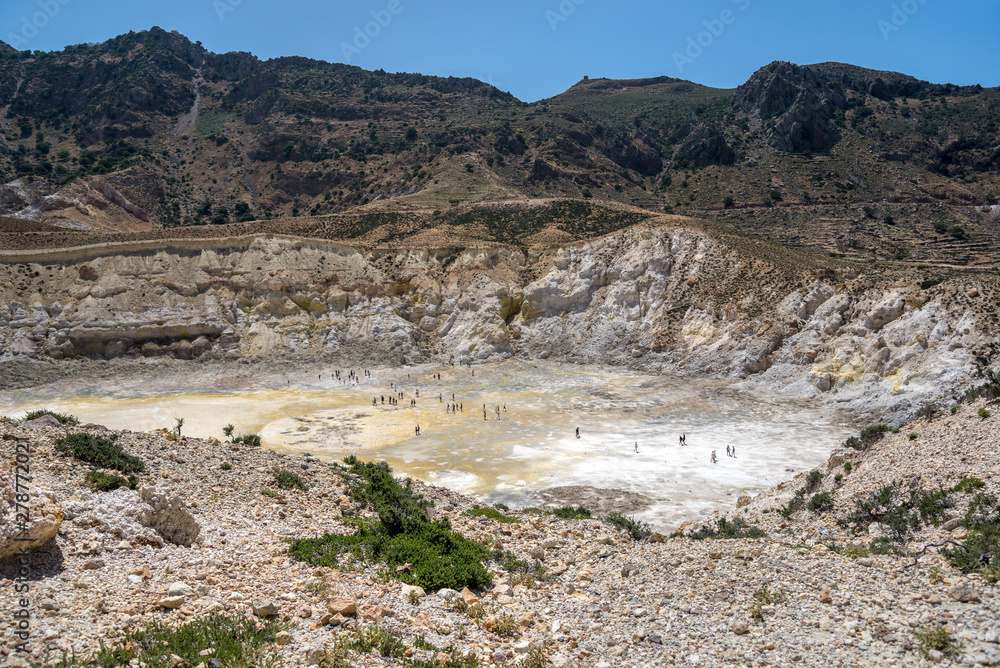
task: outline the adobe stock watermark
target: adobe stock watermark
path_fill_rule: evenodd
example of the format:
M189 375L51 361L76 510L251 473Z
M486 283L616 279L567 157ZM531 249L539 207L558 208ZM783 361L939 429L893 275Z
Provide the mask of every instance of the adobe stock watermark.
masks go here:
M224 21L226 17L226 14L233 12L238 7L242 4L243 0L213 0L213 6L220 21Z
M5 40L12 47L19 50L24 50L28 43L32 39L58 14L62 7L68 4L72 0L38 0L37 4L39 11L23 16L19 32L12 31L7 33Z
M926 4L927 0L906 0L900 4L892 4L892 12L888 20L881 19L877 22L877 26L881 33L885 42L889 40L892 33L897 32L909 21L911 17L917 13L922 5Z
M733 9L723 9L717 19L707 20L701 22L706 29L693 36L688 36L686 48L682 51L676 51L671 55L679 73L683 73L686 66L692 64L704 54L705 50L712 46L719 37L725 32L726 28L736 22L738 15ZM751 5L751 0L731 0L732 4L736 6L740 11L744 11Z
M391 23L394 17L399 15L404 9L401 0L389 0L384 10L372 10L370 13L373 19L362 26L355 26L354 33L354 39L350 42L341 42L340 46L345 62L350 62L351 58L359 54L371 44L372 40L378 37Z
M576 11L578 7L586 2L586 0L562 0L555 10L546 10L545 17L549 24L552 31L556 31L559 25L567 21Z

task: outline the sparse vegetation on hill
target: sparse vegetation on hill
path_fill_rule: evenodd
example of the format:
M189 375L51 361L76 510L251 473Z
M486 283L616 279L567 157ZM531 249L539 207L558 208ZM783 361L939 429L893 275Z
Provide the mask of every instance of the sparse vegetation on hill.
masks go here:
M516 244L572 240L602 234L627 222L574 213L554 235L532 236L546 226L490 212L493 203L550 199L619 203L652 212L714 217L734 228L788 245L865 258L973 266L995 264L1000 255L994 234L1000 179L998 89L932 84L899 74L830 63L800 67L786 62L765 65L737 90L721 90L667 77L633 80L586 79L554 98L528 105L478 80L376 72L292 56L263 62L247 54L213 54L181 35L154 28L86 47L72 46L60 52L7 54L0 62L0 74L23 83L10 93L9 153L0 159L0 177L31 185L12 190L2 213L12 213L58 191L65 208L46 206L39 222L0 223L0 246L86 244L91 235L45 225L52 220L113 232L248 225L252 231L271 231L294 220L351 212L355 216L321 223L329 229L319 236L387 243L412 234L411 216L439 212L452 241L471 239ZM101 221L80 213L98 199ZM230 178L219 179L221 165L232 165ZM808 106L802 100L825 99L828 104ZM199 93L199 112L188 116Z

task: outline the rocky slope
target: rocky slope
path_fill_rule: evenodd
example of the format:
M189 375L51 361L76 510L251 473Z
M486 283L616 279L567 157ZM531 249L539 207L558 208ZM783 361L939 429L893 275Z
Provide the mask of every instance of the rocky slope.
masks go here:
M478 592L413 592L369 565L353 571L309 566L290 557L285 539L351 530L346 517L367 512L348 497L348 479L336 466L308 457L290 457L242 445L169 436L165 433L121 433L119 444L146 462L147 471L138 475L139 491L90 492L83 483L88 466L52 449L55 437L79 430L42 419L37 423L0 423L0 445L5 469L17 452L28 453L38 522L54 522L55 537L32 551L29 561L30 654L16 653L13 623L2 628L4 665L17 666L75 651L80 659L123 632L158 622L176 626L219 611L240 616L274 616L285 628L266 649L282 665L315 665L338 645L375 625L398 639L410 659L447 663L450 655L467 657L461 665L506 666L545 656L544 666L675 665L794 665L817 666L994 665L1000 662L1000 595L995 584L952 568L934 547L918 559L890 554L868 554L873 536L842 533L833 520L841 512L803 512L786 522L771 521L781 488L736 512L767 527L767 537L735 540L696 540L656 535L642 542L597 520L568 521L533 512L510 511L514 524L464 513L481 505L448 491L415 483L414 490L432 500L434 516L448 516L458 531L541 563L546 578L520 578L494 563L492 584ZM975 404L938 423L906 425L921 434L915 448L891 437L850 458L856 465L837 493L839 505L890 480L915 480L928 491L973 475L983 481L983 492L1000 493L1000 473L995 460L996 418L978 418ZM352 649L338 666L399 666L399 660ZM943 630L956 644L953 656L923 643L917 634ZM271 472L279 468L299 473L309 490L282 490ZM959 533L944 526L915 535L910 549ZM9 591L18 575L18 560L0 561L0 585ZM950 516L960 515L971 494L962 494ZM827 468L843 467L842 453ZM13 507L5 496L5 522ZM97 424L82 429L105 435ZM854 550L835 554L830 545Z
M741 379L760 387L829 399L850 408L903 420L925 403L950 396L995 359L997 280L992 272L942 274L921 286L904 274L863 272L861 267L740 237L663 219L576 244L534 249L492 245L402 248L364 248L324 241L274 236L123 243L90 248L0 253L0 347L6 360L20 357L56 360L77 357L114 360L153 356L247 358L278 356L302 359L323 356L365 360L367 364L401 364L429 360L481 361L513 355L640 366Z

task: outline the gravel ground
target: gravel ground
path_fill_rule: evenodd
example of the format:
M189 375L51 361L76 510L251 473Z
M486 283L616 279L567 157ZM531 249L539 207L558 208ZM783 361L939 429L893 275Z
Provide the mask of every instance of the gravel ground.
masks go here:
M338 637L374 623L402 639L411 658L434 661L440 652L413 646L416 638L476 655L480 665L515 665L542 647L549 665L590 667L679 665L806 666L997 665L1000 661L1000 599L996 586L954 570L933 548L918 559L890 554L851 558L830 551L827 544L865 546L873 536L852 534L834 521L853 508L854 499L892 481L913 481L928 489L949 486L968 475L983 479L989 492L1000 494L996 449L1000 439L1000 417L979 419L976 405L960 407L959 413L909 425L863 452L835 452L819 489L834 491L835 509L823 514L804 509L786 518L776 512L806 480L801 475L734 512L767 530L765 539L705 540L657 536L641 542L597 520L569 521L529 512L509 512L519 523L509 524L462 514L482 504L452 492L415 482L413 488L434 502L434 515L446 515L465 536L500 544L524 559L538 558L549 573L546 580L527 587L494 566L494 588L475 593L487 614L477 622L438 592L413 602L401 583L385 578L376 566L353 572L307 566L288 557L285 539L347 530L341 517L361 511L346 495L345 479L337 467L306 456L292 457L247 446L188 438L172 441L165 432L122 434L118 443L149 465L138 481L142 488L156 485L182 500L201 528L193 545L155 544L125 517L139 495L126 490L96 495L82 481L89 466L55 452L52 440L74 428L0 424L4 471L13 468L15 445L30 445L33 492L49 487L67 514L56 537L32 553L30 589L32 662L70 650L86 656L101 640L156 619L174 625L219 609L249 615L264 600L274 605L288 632L274 648L283 666L311 665ZM956 656L921 656L914 631L943 625L963 647ZM26 666L28 658L15 652L15 620L6 619L0 663ZM271 471L278 466L299 473L310 485L309 491L277 490ZM0 591L12 609L17 565L0 561ZM964 531L930 527L912 536L911 549ZM350 666L399 666L401 660L354 653ZM507 614L517 621L516 634L505 637L485 629ZM958 494L949 516L959 515L968 499ZM263 488L274 489L278 498L263 495Z

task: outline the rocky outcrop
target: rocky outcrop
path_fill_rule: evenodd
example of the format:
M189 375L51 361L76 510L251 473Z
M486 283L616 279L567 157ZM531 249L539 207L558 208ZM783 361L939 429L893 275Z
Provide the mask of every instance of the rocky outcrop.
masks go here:
M675 150L673 156L673 161L678 168L699 167L706 167L712 165L732 165L737 159L735 150L730 146L722 132L716 127L701 125L686 135L683 141Z
M152 528L164 538L167 542L189 547L196 541L200 532L200 526L188 510L183 500L168 490L160 487L141 488L139 496L142 502L150 508L140 513L139 520L143 525Z
M178 496L162 487L144 488L138 492L124 488L105 493L82 492L78 498L70 500L66 505L66 519L78 527L94 532L96 541L100 543L111 539L126 540L132 543L162 546L165 542L183 546L191 546L200 534L200 525L186 508L184 503Z
M54 492L44 486L32 486L26 481L24 489L18 489L14 476L4 471L0 471L0 505L2 509L0 516L0 561L18 553L22 550L37 547L47 542L55 536L63 519L63 511L56 499Z
M731 108L745 113L758 123L764 124L771 145L778 150L800 152L807 150L826 150L839 139L839 134L831 122L834 112L847 106L846 98L840 87L814 71L786 62L775 62L759 70L744 84L737 88Z

